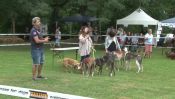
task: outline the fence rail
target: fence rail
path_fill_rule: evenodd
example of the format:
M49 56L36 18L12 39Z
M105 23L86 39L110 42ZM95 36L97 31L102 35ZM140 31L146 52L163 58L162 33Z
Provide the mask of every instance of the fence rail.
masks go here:
M17 34L11 33L7 33L9 34L0 34L0 37L7 36L27 36L27 37L31 34L29 33L25 34L27 33L15 33ZM30 45L30 43L28 42L26 42L18 44L6 44L2 43L2 45L0 41L0 46L19 46L26 45ZM67 37L68 35L71 39L71 37L76 37L74 36L78 37L80 35L74 35L66 34L62 34L61 33L62 37ZM78 44L78 42L70 42L72 41L68 42L63 42L64 40L60 43L63 44ZM124 36L126 37L133 38L138 38L136 39L143 38L145 37L143 36ZM157 39L161 40L159 39L163 38L161 39L170 38L168 37L154 37L154 40L159 40ZM54 34L43 34L47 36L52 36L53 38ZM97 43L94 45L104 45L103 41L102 43ZM100 37L104 37L107 35L95 35ZM129 46L134 46L132 45L126 45ZM122 37L120 36L115 36L118 37ZM161 47L163 47L162 45ZM165 48L167 48L166 46Z
M2 34L0 32L0 36L29 36L31 34L29 33L25 34L27 33L21 33L13 34L15 33L5 34L6 33ZM79 36L79 35L65 34L61 34L61 36ZM140 38L144 38L144 36L124 36L127 37L132 37L130 38L135 37ZM54 34L44 34L42 35L54 36ZM94 36L108 36L106 35L91 35ZM152 37L155 38L168 38L166 37ZM118 37L122 37L120 36L115 36Z

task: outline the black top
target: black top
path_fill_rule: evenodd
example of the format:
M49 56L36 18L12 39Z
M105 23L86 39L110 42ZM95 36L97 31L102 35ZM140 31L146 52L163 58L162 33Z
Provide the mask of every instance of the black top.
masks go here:
M116 45L114 41L113 41L107 49L110 53L111 52L118 50L116 48Z

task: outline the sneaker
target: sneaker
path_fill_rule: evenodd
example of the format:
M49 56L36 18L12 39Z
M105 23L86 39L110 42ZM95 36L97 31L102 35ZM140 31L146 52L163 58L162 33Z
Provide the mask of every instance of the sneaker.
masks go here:
M48 79L45 77L41 76L37 76L37 78L42 79Z

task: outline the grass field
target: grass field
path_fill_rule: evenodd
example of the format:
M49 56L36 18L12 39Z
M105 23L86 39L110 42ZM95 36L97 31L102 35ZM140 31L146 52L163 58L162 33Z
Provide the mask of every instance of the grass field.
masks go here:
M49 49L49 47L45 49L45 55L46 63L43 70L43 75L49 78L46 80L42 80L34 81L30 78L32 78L32 73L31 71L32 67L32 63L30 53L30 48L26 46L21 46L17 47L0 47L0 85L6 85L13 86L43 90L56 92L70 94L83 96L90 97L98 99L175 99L175 60L168 59L162 54L161 49L154 49L153 55L151 59L144 59L143 62L144 68L144 72L137 74L136 69L134 62L132 63L132 67L130 71L125 71L121 68L119 72L116 72L116 77L108 77L108 70L104 70L103 74L99 77L97 74L93 77L86 77L82 76L79 72L75 72L69 73L64 71L62 67L62 63L56 63L56 60L53 67L52 62L52 53ZM65 51L63 56L68 57L75 58L75 51ZM22 99L18 97L0 95L0 99ZM102 56L104 53L102 48L98 48L95 56Z

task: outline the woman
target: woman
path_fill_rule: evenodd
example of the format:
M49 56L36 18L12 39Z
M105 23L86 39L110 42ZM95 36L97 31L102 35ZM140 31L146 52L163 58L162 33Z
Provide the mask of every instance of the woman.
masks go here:
M148 56L148 58L151 58L152 48L153 40L152 29L148 29L148 33L146 33L145 38L145 50L144 57Z
M81 31L80 29L79 42L79 53L81 57L81 62L86 58L90 57L90 53L92 48L94 47L92 46L93 44L92 40L89 34L90 32L89 33L89 28L86 26L82 26Z
M108 34L105 40L105 47L106 53L113 52L115 53L118 49L119 50L121 51L121 49L116 36L116 34L112 29L110 30L109 30Z
M105 40L105 46L106 54L108 57L107 64L110 68L110 75L111 77L114 73L115 76L115 58L117 55L117 51L118 49L120 53L121 51L120 46L118 42L118 40L116 36L116 33L111 29L108 33L108 34Z

